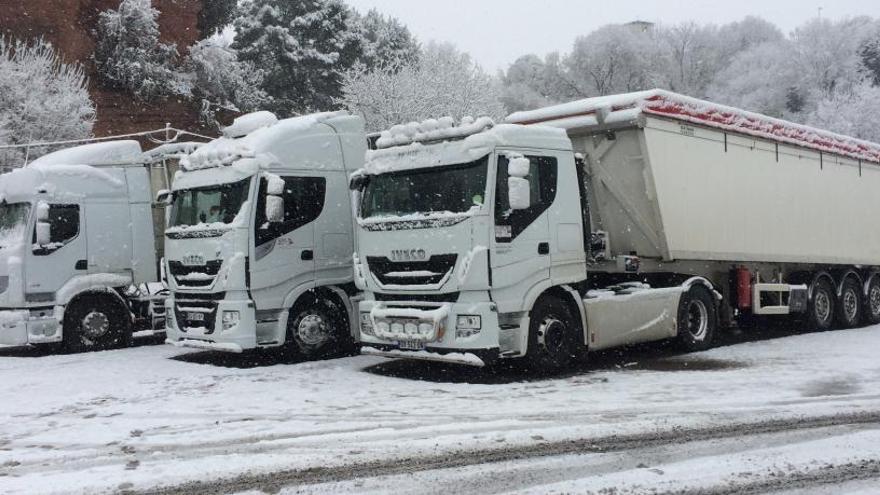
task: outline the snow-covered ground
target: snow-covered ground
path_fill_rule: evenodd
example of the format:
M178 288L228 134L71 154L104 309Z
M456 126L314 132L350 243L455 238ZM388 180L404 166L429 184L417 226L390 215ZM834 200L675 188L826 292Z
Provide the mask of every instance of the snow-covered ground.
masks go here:
M838 493L842 486L849 492L872 493L880 477L880 326L866 329L785 336L759 341L750 336L728 338L727 346L683 356L656 346L596 355L592 362L562 376L534 379L519 371L484 371L425 363L411 363L364 356L318 362L280 363L273 357L220 355L158 345L90 354L53 356L35 352L0 353L0 493L92 493L104 491L292 493L387 492L585 492L616 488L621 493L674 490L696 493L758 492L789 489L794 493Z

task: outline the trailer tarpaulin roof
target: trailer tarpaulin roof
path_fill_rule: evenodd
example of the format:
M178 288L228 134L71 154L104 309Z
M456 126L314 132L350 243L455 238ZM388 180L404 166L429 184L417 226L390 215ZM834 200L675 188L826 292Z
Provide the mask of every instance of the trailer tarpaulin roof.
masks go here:
M635 121L642 114L655 115L766 139L801 146L822 152L837 154L855 159L880 163L880 144L870 142L743 110L662 90L656 89L647 91L591 98L529 111L517 112L505 119L509 123L532 125L537 124L564 128L568 130Z

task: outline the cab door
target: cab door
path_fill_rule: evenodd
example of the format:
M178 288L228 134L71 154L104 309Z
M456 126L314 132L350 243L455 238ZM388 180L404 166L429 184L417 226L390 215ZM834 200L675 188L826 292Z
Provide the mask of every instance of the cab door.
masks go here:
M87 256L87 245L82 211L79 204L54 204L48 204L48 217L38 221L31 238L31 246L27 249L25 301L55 303L55 293L68 281L78 274L86 275L88 269ZM49 234L48 241L42 244L38 243L37 230L41 223L48 226Z
M260 181L252 247L250 288L258 310L281 309L285 298L294 288L311 284L314 280L316 243L315 238L315 221L323 210L326 196L326 178L319 176L282 176L285 186L282 194L284 213L283 221L269 224L266 214L266 201L268 181L264 176Z
M515 311L522 307L522 302L529 289L550 278L551 256L551 240L547 210L556 198L558 174L558 161L556 157L545 154L524 152L520 153L530 160L529 174L526 178L529 182L530 206L522 210L510 210L508 198L508 163L514 154L501 151L498 155L495 188L494 215L494 234L491 257L493 298L498 305L500 312Z

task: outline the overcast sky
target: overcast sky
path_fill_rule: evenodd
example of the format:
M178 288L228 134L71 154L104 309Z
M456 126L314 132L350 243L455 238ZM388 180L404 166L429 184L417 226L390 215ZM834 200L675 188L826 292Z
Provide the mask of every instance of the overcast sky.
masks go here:
M786 33L805 21L818 15L821 6L823 17L835 19L860 15L880 17L880 0L732 0L720 1L698 0L611 0L603 2L584 0L346 0L363 13L373 7L402 20L421 41L435 40L452 42L469 53L489 71L505 68L519 56L528 53L544 54L553 51L567 52L576 37L604 24L641 20L670 24L691 20L703 23L724 24L753 14L779 25Z

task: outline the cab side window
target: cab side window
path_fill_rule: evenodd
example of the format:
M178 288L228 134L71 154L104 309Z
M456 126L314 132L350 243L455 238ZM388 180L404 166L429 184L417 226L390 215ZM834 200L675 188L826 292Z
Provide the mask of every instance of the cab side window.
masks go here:
M32 241L34 246L33 253L36 255L47 255L59 249L78 236L80 228L80 210L79 205L68 205L50 204L48 211L48 218L46 222L49 226L49 243L41 245L37 244L37 233L35 228Z
M510 242L518 236L544 212L548 209L555 199L557 188L557 158L540 156L527 156L530 162L530 168L528 177L530 189L530 207L523 210L511 210L508 201L508 157L501 155L498 161L498 170L496 184L495 211L495 232L496 242Z
M285 184L282 196L284 204L284 221L276 223L269 223L265 216L266 194L269 181L265 178L261 179L260 187L258 196L256 218L256 246L260 246L289 233L317 219L323 210L326 197L326 179L321 177L289 177L282 177Z

